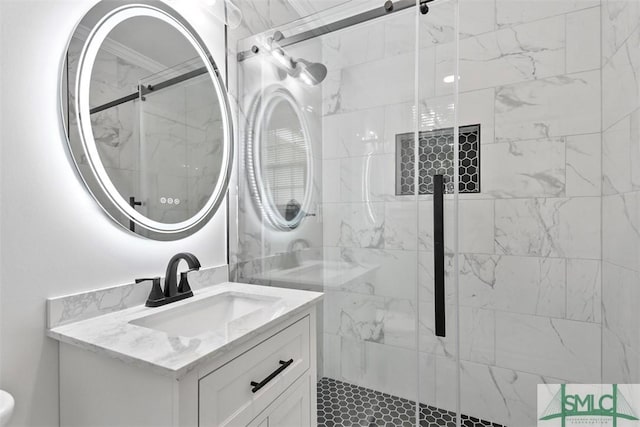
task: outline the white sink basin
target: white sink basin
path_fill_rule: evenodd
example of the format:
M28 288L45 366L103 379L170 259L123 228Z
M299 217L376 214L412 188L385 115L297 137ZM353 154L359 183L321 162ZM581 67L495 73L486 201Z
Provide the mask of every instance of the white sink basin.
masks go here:
M0 426L5 426L11 418L13 411L15 403L14 399L12 395L0 389Z
M131 324L162 331L171 336L193 337L207 332L226 327L234 321L261 310L274 305L280 298L253 295L236 292L225 292L191 303L185 303L177 307L169 309L130 321Z

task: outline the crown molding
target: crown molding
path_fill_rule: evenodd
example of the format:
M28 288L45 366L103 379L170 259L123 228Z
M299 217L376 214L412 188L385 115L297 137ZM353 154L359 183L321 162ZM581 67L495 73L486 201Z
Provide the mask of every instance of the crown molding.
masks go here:
M126 62L149 71L149 74L154 74L166 71L167 67L158 62L123 44L109 38L106 38L101 47L103 49L107 52L126 61ZM84 41L88 38L90 31L86 26L79 25L74 33L73 37L82 41Z

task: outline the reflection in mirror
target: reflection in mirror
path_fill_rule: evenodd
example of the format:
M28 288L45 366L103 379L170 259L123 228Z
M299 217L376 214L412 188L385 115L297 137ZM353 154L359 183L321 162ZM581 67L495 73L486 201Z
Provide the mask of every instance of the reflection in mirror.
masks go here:
M204 63L190 43L172 26L150 17L134 17L116 25L100 48L92 74L90 90L91 122L97 148L108 175L123 199L144 203L138 210L150 219L165 223L174 223L187 220L201 209L211 195L221 167L222 119L214 88ZM129 60L113 54L103 45L130 41L128 47L139 53L144 52L144 62L138 54ZM143 93L128 101L127 96L138 92L138 86ZM150 37L135 37L136 33Z
M304 120L300 113L300 109L291 94L283 88L276 88L266 91L257 102L252 113L252 128L247 146L249 151L247 156L250 163L255 192L254 198L270 224L280 230L289 230L298 227L308 211L310 202L312 169L311 144Z
M163 10L137 5L137 14L125 9L119 18L116 12L98 25L106 33L101 39L82 23L97 19L88 15L78 28L69 45L67 61L69 83L68 112L68 135L73 157L83 178L94 196L111 216L124 226L141 235L167 240L184 237L193 225L210 217L226 190L230 166L231 136L226 94L211 59L193 34L185 31L184 24ZM87 111L91 126L79 122L78 117L83 117L83 99L74 102L83 85L83 79L88 79ZM92 146L96 158L91 157Z

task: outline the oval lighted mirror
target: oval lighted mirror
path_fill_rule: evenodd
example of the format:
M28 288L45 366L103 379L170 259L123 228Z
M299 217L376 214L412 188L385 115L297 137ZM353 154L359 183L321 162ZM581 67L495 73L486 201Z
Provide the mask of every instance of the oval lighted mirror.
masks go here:
M232 133L228 99L217 66L202 40L183 18L162 2L145 1L128 4L118 1L105 0L97 4L80 22L69 43L63 73L63 110L70 148L76 167L91 193L107 213L122 226L140 235L161 240L173 240L185 237L201 228L217 210L226 193L232 162Z
M292 94L284 88L276 87L265 90L255 103L251 113L251 122L247 145L247 156L250 185L256 205L268 223L277 229L286 231L297 228L308 213L312 192L312 154L310 137L300 108Z

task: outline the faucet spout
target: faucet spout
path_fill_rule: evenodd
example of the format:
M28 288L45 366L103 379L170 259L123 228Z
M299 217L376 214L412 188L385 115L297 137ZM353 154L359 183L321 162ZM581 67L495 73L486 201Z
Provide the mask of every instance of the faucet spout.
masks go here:
M178 266L181 260L184 260L188 263L189 271L200 270L201 265L198 259L192 253L183 252L175 255L171 258L168 264L165 276L164 296L167 298L173 297L178 294L177 271Z

